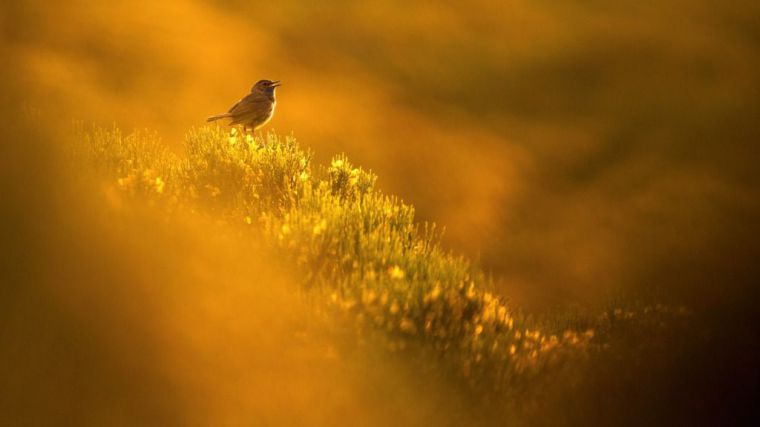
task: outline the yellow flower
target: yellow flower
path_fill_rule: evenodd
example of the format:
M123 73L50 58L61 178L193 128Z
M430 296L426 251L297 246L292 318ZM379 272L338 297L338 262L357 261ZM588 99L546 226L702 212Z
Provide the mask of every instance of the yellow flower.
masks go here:
M351 170L350 175L349 182L350 184L355 186L358 182L358 180L359 170L355 168Z
M399 306L395 300L394 300L391 305L389 309L389 312L394 315L398 313L399 311Z
M405 272L397 265L392 266L394 267L389 268L389 274L392 279L394 279L399 280L404 278L405 276Z
M441 292L440 286L437 282L435 286L433 289L430 294L430 299L432 300L436 300L439 296Z
M161 193L163 192L165 184L163 180L159 177L158 176L155 180L155 186L156 192L160 194Z
M249 225L252 224L252 218L250 216L246 216L244 219L244 222Z
M475 336L476 336L480 335L483 331L483 325L479 324L477 325L476 326L474 332Z
M319 223L314 225L312 230L314 235L319 235L323 233L325 231L326 227L326 220L322 219Z
M130 174L126 177L117 179L117 182L120 187L125 188L130 187L134 179L132 174Z
M471 300L474 299L475 295L475 291L474 286L473 284L470 284L466 293L466 297Z
M510 355L514 355L516 352L516 347L515 345L511 345L509 350L510 354Z
M507 315L507 311L506 307L500 305L497 309L497 316L499 321L503 323L507 323L508 318Z

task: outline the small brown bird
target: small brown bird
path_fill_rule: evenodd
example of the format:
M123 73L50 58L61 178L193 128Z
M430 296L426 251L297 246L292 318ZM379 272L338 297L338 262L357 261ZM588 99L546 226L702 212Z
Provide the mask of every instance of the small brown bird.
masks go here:
M233 105L227 113L215 115L208 118L206 122L210 122L226 118L231 119L230 125L243 125L245 129L250 128L254 131L264 125L272 118L276 104L275 93L275 88L281 85L280 81L260 80L252 87L250 93Z

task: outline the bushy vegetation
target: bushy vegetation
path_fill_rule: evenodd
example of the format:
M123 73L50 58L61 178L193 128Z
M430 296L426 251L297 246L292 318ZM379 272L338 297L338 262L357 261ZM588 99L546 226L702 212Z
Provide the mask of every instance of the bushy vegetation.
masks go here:
M496 294L485 274L466 260L443 249L439 243L440 233L434 225L416 223L413 207L375 189L376 175L350 163L346 156L336 156L327 166L313 165L311 153L300 148L293 137L282 137L272 133L260 136L212 127L191 130L186 139L186 156L177 156L162 147L155 136L139 133L125 136L118 130L95 129L82 134L84 152L122 192L157 203L168 212L193 210L249 231L252 238L263 238L298 270L303 281L303 293L315 301L315 308L343 321L346 330L357 337L356 343L370 339L389 352L398 352L437 371L441 376L465 384L469 390L491 393L498 391L510 394L536 384L536 378L553 381L552 373L566 372L566 367L579 367L593 355L608 351L618 330L645 326L648 332L686 311L663 307L613 307L599 316L571 320L532 320L510 307L504 297Z

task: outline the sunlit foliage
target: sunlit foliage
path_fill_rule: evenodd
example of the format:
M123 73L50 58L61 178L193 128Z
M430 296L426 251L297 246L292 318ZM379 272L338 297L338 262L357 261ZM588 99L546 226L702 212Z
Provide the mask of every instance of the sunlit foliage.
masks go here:
M176 209L200 210L218 220L249 229L253 239L261 236L301 273L303 293L314 297L315 310L321 310L338 319L344 319L345 330L356 337L356 342L373 341L389 352L398 352L440 370L440 374L480 391L514 391L540 374L547 380L552 369L564 367L570 360L580 364L592 351L604 351L609 344L594 339L598 327L608 337L614 334L615 318L631 321L658 311L646 309L642 314L618 309L593 321L564 328L555 320L544 322L530 320L512 309L504 298L496 294L487 277L467 260L449 253L439 245L440 232L434 225L416 223L413 207L375 189L376 175L352 164L345 156L334 157L328 166L313 165L311 153L300 148L294 139L270 133L257 136L234 129L227 131L213 126L190 130L186 139L186 156L178 156L162 148L155 136L137 133L125 136L118 130L95 129L82 134L83 152L124 192L164 204L168 213Z

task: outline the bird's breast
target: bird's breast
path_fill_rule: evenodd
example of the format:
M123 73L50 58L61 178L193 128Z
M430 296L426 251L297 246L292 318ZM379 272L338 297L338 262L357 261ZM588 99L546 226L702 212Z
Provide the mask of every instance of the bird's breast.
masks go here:
M255 127L257 128L263 126L271 120L273 116L276 105L276 101L273 101L270 105L270 107L268 113L262 122Z

